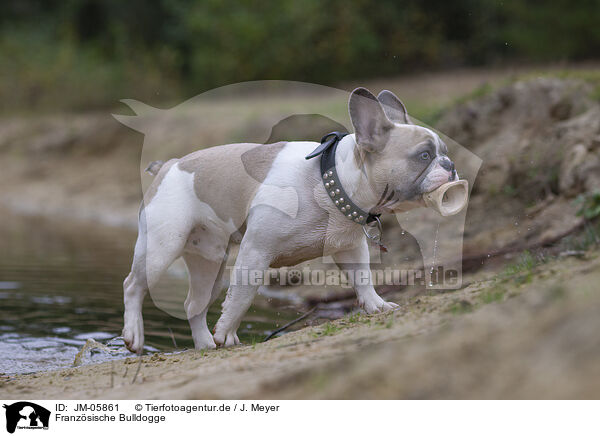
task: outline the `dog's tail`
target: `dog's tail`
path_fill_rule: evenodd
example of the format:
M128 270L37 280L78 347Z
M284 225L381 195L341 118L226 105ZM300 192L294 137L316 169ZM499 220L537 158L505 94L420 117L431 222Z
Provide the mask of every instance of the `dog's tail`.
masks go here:
M146 172L153 176L156 176L164 164L164 162L160 160L152 162L151 162L145 170L145 172Z

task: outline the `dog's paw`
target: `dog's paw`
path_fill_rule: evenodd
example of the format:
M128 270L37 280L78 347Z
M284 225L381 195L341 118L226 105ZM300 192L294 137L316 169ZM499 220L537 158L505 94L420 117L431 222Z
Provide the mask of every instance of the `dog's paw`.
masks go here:
M387 302L377 295L369 298L359 299L359 306L365 310L368 314L372 314L390 311L395 309L399 307L399 305L395 303L391 302Z
M213 337L214 341L217 346L229 347L242 344L241 343L237 335L236 331L221 331L217 329Z
M211 334L209 336L200 340L196 341L195 339L194 344L196 350L211 349L216 349L217 346Z
M139 315L134 317L126 317L125 324L122 333L123 338L126 348L130 351L136 353L141 353L143 350L144 341L143 320Z

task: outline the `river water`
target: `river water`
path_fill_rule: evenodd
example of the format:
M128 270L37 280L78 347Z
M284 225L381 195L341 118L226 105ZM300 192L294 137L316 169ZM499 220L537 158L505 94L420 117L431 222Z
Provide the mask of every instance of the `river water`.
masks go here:
M15 216L0 209L0 374L25 373L70 367L77 353L90 338L104 344L121 334L123 319L122 283L129 270L135 237L134 233L125 230L53 221L40 218ZM187 291L187 279L180 270L179 274L168 274L160 285L173 299L166 305L178 308L170 314L156 307L151 298L146 298L143 311L147 352L160 351L168 352L194 347L187 321L170 315L180 310ZM298 315L294 308L274 308L262 302L253 306L244 319L238 333L243 342L260 341L267 333ZM111 353L96 350L86 354L84 363L96 362L133 355L124 348L121 340L117 339L109 343ZM213 326L219 314L220 300L211 307L208 326Z

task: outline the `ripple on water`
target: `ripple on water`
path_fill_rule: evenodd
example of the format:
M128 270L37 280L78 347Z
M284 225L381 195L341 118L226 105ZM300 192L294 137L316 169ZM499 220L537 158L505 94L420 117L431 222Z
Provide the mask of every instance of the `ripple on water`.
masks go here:
M19 289L21 286L19 282L13 281L0 281L0 290L12 290ZM2 298L2 294L4 294L5 293L0 293L0 298Z
M106 344L121 333L123 325L123 308L122 283L130 269L132 250L137 235L117 229L80 226L73 223L52 222L38 218L15 216L1 209L0 236L1 246L0 257L0 373L16 374L72 367L75 356L90 339ZM194 347L187 320L171 316L154 305L151 297L144 302L145 349L150 352L179 350ZM242 341L252 341L262 337L275 326L298 316L291 310L281 317L274 309L253 308L249 311L247 320L238 333ZM172 300L166 301L170 307L182 307L188 287L187 278L180 274L166 277L160 284L165 291L163 295L172 295ZM100 362L134 355L125 349L123 341L111 341L108 350L91 350L82 358L83 363ZM221 312L218 300L208 312L209 324L213 326Z
M62 369L67 367L71 367L77 354L85 344L87 339L80 338L76 339L53 337L26 337L13 333L0 334L0 355L5 356L0 361L0 373L9 375ZM114 340L107 346L109 352L98 349L88 351L81 361L83 365L108 361L123 358L132 355L126 349L122 340ZM93 336L106 338L112 336L102 332L97 332L93 335L77 335L79 336ZM156 348L146 345L145 350L149 352L157 352Z

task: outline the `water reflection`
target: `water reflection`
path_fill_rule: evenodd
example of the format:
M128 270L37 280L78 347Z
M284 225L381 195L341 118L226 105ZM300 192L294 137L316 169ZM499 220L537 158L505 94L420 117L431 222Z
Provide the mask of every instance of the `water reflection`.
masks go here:
M0 373L10 374L69 366L77 352L89 337L103 343L120 334L122 326L122 282L129 270L135 234L123 230L52 222L38 218L13 216L0 210L0 331ZM179 349L193 347L187 321L175 318L156 308L150 298L146 298L144 306L147 351L172 351L174 339ZM247 342L262 338L269 331L298 315L295 310L282 308L272 309L256 304L248 313L239 331L240 339ZM187 279L172 274L161 281L161 286L168 287L174 297L173 304L180 304L187 290ZM209 324L213 324L218 317L220 305L217 301L209 313ZM127 354L118 342L113 345L117 357ZM102 353L92 356L92 360L105 360L110 357Z

